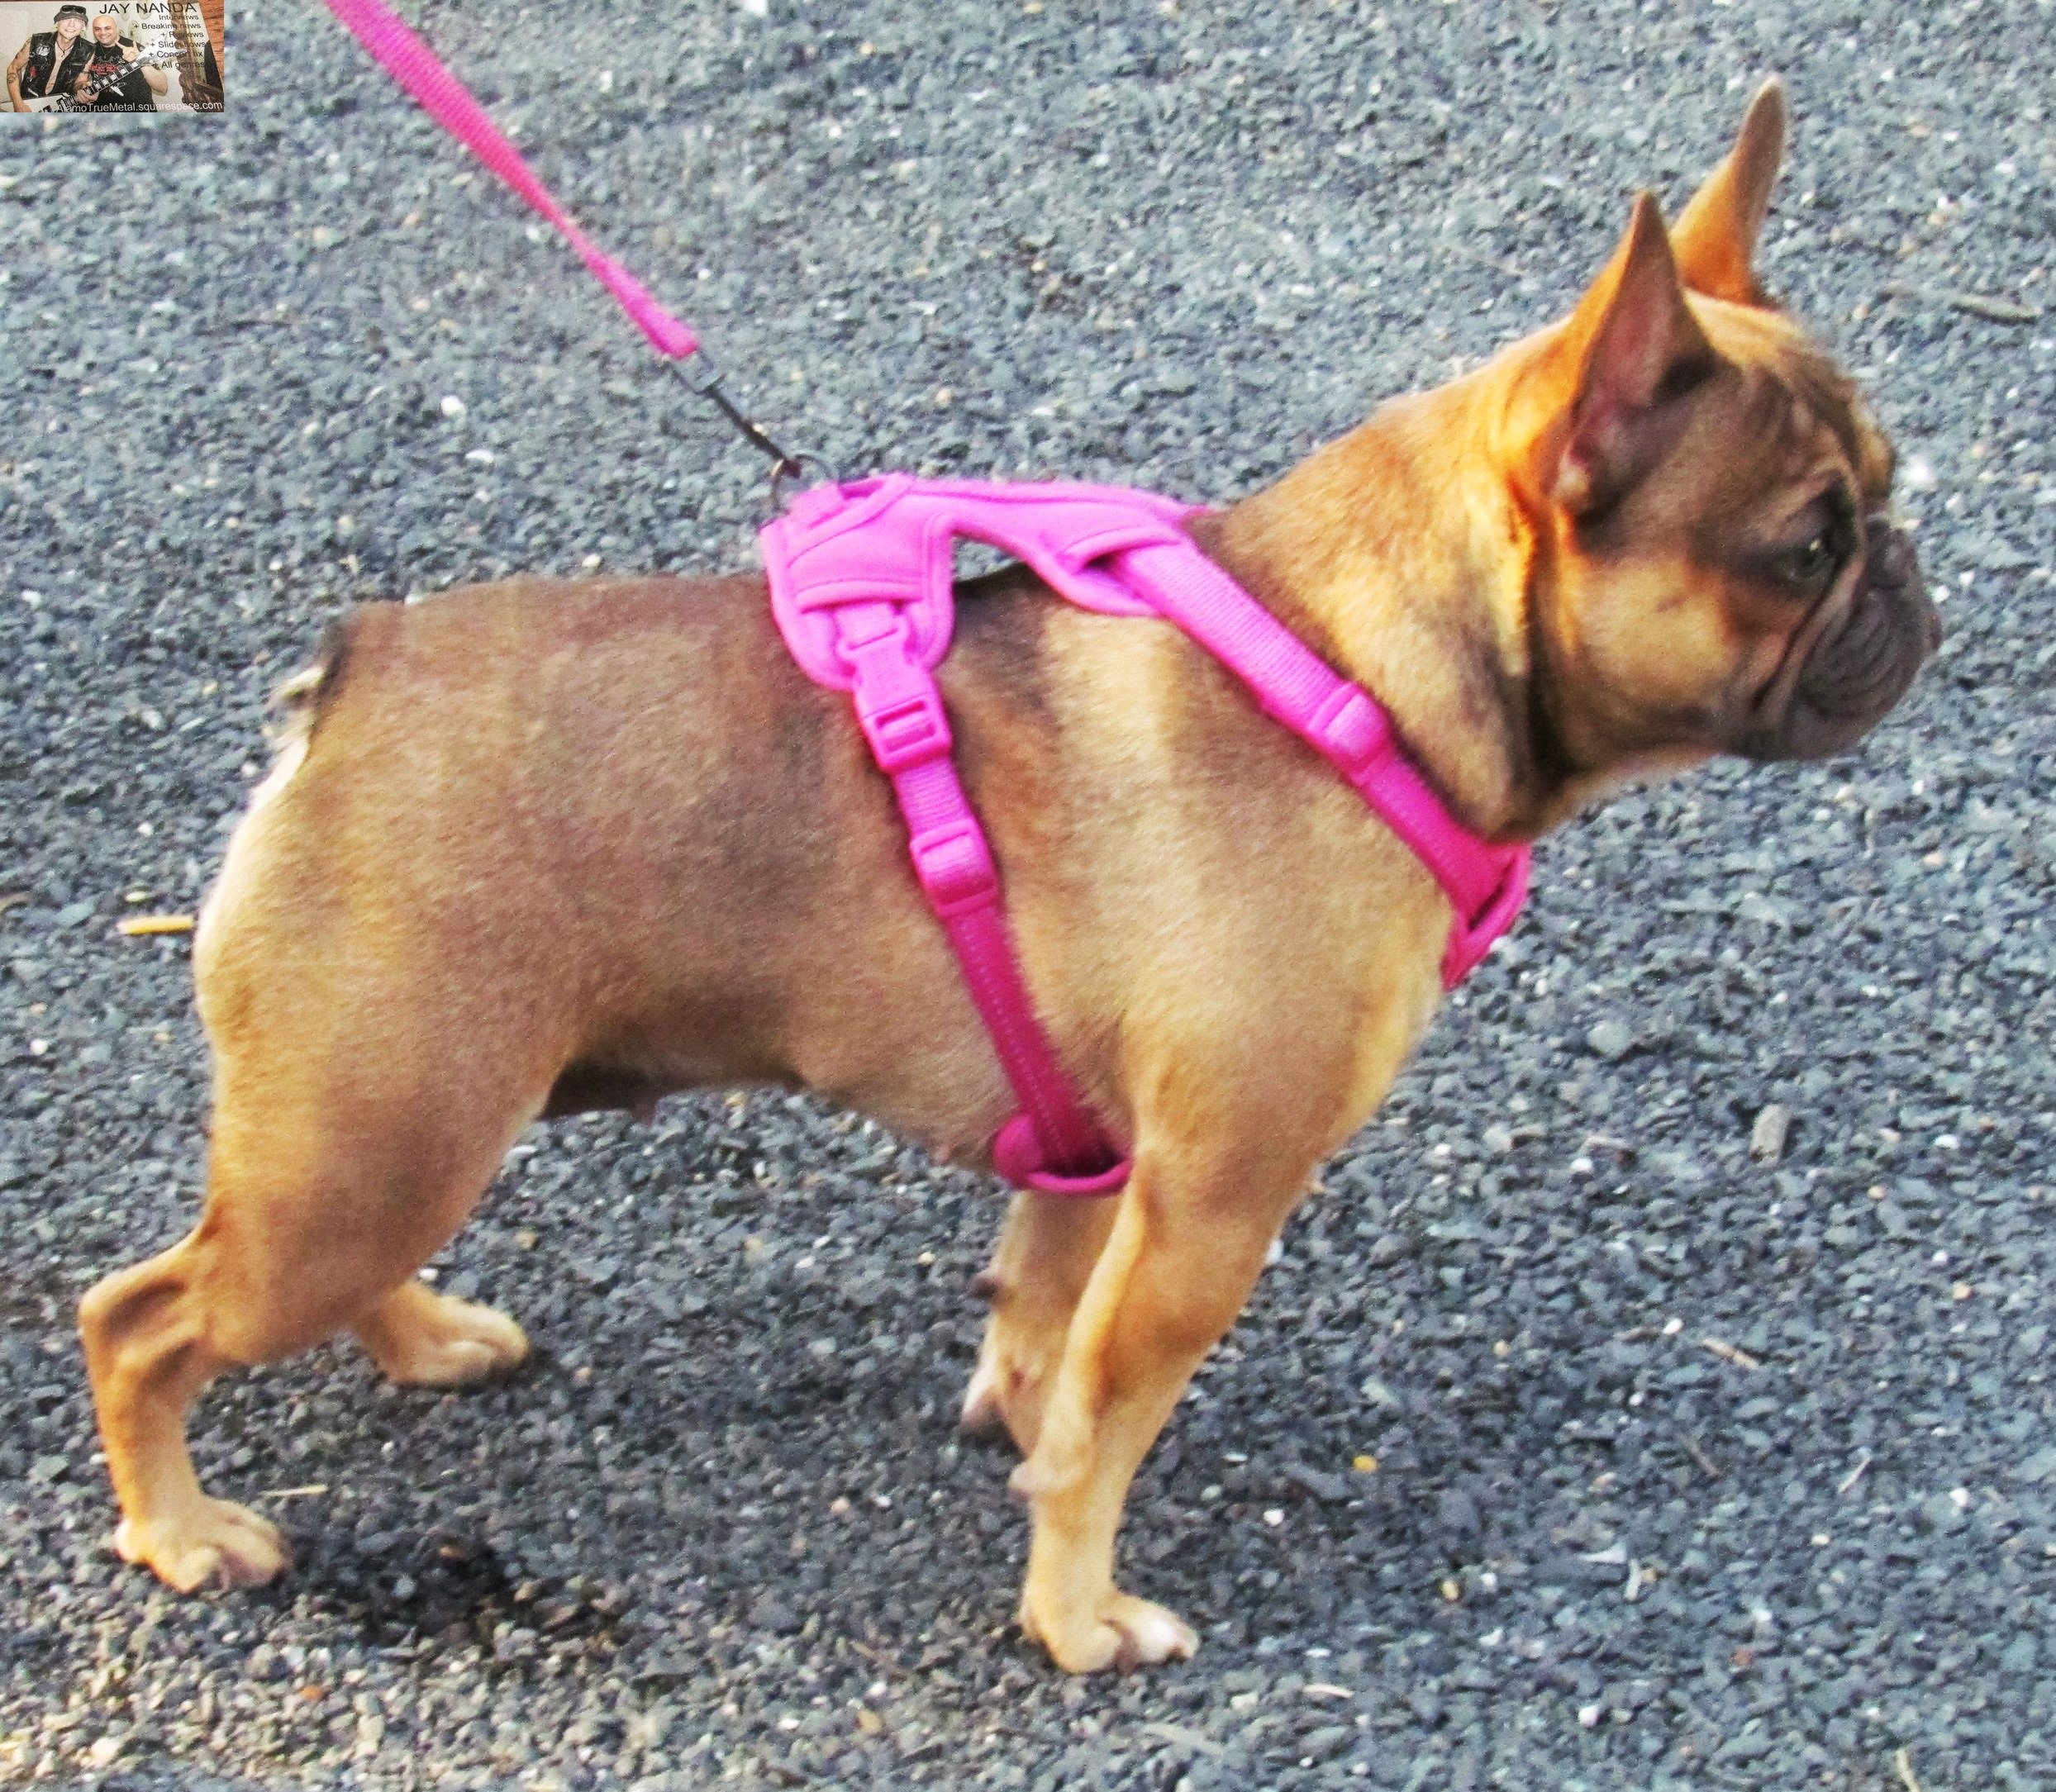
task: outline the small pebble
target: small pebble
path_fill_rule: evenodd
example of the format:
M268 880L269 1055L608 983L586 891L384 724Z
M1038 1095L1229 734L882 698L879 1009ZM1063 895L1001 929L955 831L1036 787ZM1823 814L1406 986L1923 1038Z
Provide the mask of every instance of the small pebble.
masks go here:
M1749 1143L1750 1155L1766 1163L1775 1164L1783 1155L1792 1119L1792 1110L1781 1104L1771 1104L1759 1110L1751 1128Z

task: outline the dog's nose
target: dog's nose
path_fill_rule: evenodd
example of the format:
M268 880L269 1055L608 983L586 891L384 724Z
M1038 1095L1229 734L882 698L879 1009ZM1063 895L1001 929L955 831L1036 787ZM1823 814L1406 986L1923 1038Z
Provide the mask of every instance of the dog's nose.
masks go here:
M1928 596L1917 551L1911 534L1881 516L1868 518L1866 525L1867 578L1881 595L1911 611L1917 620L1922 646L1922 658L1930 658L1939 648L1944 633L1939 611Z
M1881 515L1867 519L1865 548L1870 576L1874 582L1892 587L1917 583L1920 578L1917 553L1910 533Z

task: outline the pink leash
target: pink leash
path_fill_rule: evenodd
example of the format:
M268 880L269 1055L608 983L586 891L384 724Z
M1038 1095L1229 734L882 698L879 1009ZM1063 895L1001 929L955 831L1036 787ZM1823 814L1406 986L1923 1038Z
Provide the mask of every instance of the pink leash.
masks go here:
M379 0L326 0L329 8L417 102L556 229L587 264L660 354L673 359L689 356L700 347L691 327L667 311L632 275L592 242L558 203L490 117L419 37Z
M659 354L672 363L692 392L712 402L748 442L773 461L774 480L801 471L803 461L821 465L819 456L783 449L734 402L721 387L720 373L690 326L666 310L636 278L593 242L556 201L491 118L422 40L380 0L325 0L331 11L420 105L550 224L573 248ZM697 377L684 370L694 359L702 364Z

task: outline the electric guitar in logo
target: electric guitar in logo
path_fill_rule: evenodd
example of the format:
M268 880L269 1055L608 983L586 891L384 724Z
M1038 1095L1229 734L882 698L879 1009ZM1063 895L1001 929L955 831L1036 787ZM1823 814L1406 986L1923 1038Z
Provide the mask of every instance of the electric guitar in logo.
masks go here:
M177 61L176 53L169 50L145 53L136 60L103 64L85 77L84 84L88 101L113 88L134 70L147 67L165 67ZM32 112L68 112L94 110L96 107L69 93L26 100L23 103Z

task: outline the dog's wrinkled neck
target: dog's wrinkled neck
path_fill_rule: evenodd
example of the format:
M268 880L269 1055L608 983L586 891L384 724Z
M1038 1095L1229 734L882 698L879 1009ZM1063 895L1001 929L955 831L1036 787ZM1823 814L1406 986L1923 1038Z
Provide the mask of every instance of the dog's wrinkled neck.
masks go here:
M1490 839L1526 839L1545 830L1582 804L1587 777L1567 760L1548 696L1546 620L1529 613L1537 544L1533 530L1500 474L1488 394L1471 379L1387 405L1357 430L1318 451L1271 487L1194 525L1203 549L1340 670L1369 690L1388 711L1411 756L1459 820Z

